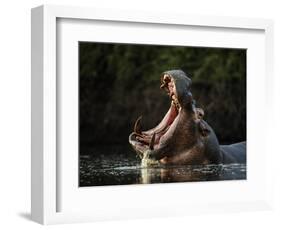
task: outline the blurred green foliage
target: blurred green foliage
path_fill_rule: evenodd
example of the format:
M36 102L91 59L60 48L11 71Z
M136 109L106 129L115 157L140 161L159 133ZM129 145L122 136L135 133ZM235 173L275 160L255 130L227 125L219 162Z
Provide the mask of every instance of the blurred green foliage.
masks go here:
M205 110L205 120L213 127L221 143L229 143L241 141L246 139L246 50L238 49L190 47L147 45L111 44L79 42L79 89L80 145L80 149L89 146L109 144L128 144L128 137L138 116L143 115L143 129L147 129L156 125L163 117L170 105L170 99L159 89L161 73L167 70L176 69L182 69L192 80L192 92L198 106Z

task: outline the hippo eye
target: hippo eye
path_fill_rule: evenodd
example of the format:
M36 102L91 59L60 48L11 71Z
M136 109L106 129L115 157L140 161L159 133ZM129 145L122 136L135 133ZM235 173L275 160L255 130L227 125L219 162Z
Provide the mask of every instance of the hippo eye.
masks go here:
M203 118L204 114L204 113L203 109L199 108L196 108L197 114L199 118Z

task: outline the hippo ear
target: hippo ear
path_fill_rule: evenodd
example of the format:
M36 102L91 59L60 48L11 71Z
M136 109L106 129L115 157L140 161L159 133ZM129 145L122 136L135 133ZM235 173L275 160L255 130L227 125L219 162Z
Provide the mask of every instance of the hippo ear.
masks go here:
M211 132L209 128L205 125L203 121L201 120L199 123L199 130L203 137L204 136L205 137Z

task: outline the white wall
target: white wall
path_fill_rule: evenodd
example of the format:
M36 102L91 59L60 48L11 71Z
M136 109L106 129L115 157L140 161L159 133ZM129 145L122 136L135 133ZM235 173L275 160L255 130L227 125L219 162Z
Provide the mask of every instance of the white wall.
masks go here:
M1 229L21 228L38 229L39 225L29 221L30 197L30 8L43 4L62 4L124 9L155 10L164 12L171 11L177 13L237 16L271 18L275 20L275 76L281 76L281 68L279 64L281 57L280 49L281 33L281 15L278 1L265 0L259 1L233 0L229 1L223 0L195 0L191 1L185 0L162 1L142 0L123 1L105 0L101 1L91 0L58 0L54 1L18 0L1 1L0 40L0 71L1 75L0 92L1 111L0 116L0 144L2 160L0 166L1 183L0 198L0 223ZM132 229L157 228L168 229L181 227L192 229L205 229L209 228L224 229L276 229L281 226L280 218L281 214L280 196L281 192L279 178L276 178L275 195L276 208L274 212L243 213L227 215L213 215L191 216L179 218L123 221L77 225L70 225L52 226L53 229L74 229L78 228L93 229ZM277 142L275 154L275 171L280 174L278 163L281 158ZM276 131L281 130L276 118L281 117L280 108L276 108L272 116L276 121ZM281 78L276 78L276 97L280 98L281 88Z

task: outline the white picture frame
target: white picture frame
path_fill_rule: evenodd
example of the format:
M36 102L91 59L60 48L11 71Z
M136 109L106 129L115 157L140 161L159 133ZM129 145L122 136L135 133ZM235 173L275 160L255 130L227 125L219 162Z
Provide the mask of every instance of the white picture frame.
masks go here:
M271 110L275 105L276 101L273 97L273 86L274 82L273 69L273 21L264 19L256 19L220 17L162 14L158 12L139 12L45 5L32 9L32 166L31 211L33 220L42 224L51 224L116 219L180 215L195 213L253 210L264 210L272 207L272 192L271 157L272 125L265 111L253 116L256 107L255 96L260 99L264 110ZM70 191L75 185L70 171L69 180L72 187L67 187L64 182L66 172L60 170L60 165L66 160L57 155L59 143L58 134L58 112L61 108L57 98L61 90L56 77L59 73L58 42L58 34L62 20L66 19L70 24L76 21L97 21L105 23L113 28L117 22L131 25L124 29L128 31L136 24L140 26L145 25L157 28L161 27L165 33L166 28L198 28L207 34L209 30L227 31L238 30L242 33L250 33L254 31L260 34L256 44L253 48L260 47L259 56L254 60L254 51L248 67L251 71L249 76L255 73L262 80L253 84L253 78L247 79L247 86L249 91L247 102L250 113L247 118L249 122L247 140L249 136L253 141L248 142L250 152L257 152L257 158L255 163L250 156L250 179L246 182L233 184L233 182L205 184L199 182L195 185L186 183L170 184L163 189L163 185L143 186L117 186L92 190L74 188ZM205 198L201 204L194 198L194 202L180 202L181 197L188 193L193 196L207 189L212 193L225 188L229 188L224 193L231 194L231 188L235 192L241 188L244 194L232 198L221 196L213 199ZM214 34L212 46L226 46L247 48L247 45L240 44L238 35L231 43L224 43ZM129 194L139 195L160 194L158 200L150 199L148 209L144 198L133 204ZM114 200L108 198L112 195L119 195L128 198L127 202L122 209L114 207ZM99 202L93 201L94 206L85 204L85 200L79 198L79 193L86 197L94 193L99 194ZM175 190L182 191L177 198L162 204L159 200L165 198L166 194L175 194ZM255 124L261 120L265 121L261 127L263 135L255 134ZM90 33L85 27L81 33L90 38ZM113 42L124 38L116 36L111 38ZM250 36L245 44L255 43ZM174 41L168 38L165 44L173 44ZM254 64L256 60L259 72L255 72ZM213 36L204 36L204 40L211 40ZM262 163L263 170L260 174L258 170ZM66 208L60 208L62 199ZM75 165L75 162L70 159L67 163ZM254 178L251 184L254 173L260 178ZM264 157L260 157L262 151L266 153ZM76 29L82 26L77 22ZM75 86L75 80L69 87ZM144 39L143 43L150 43ZM265 140L262 144L260 140Z

